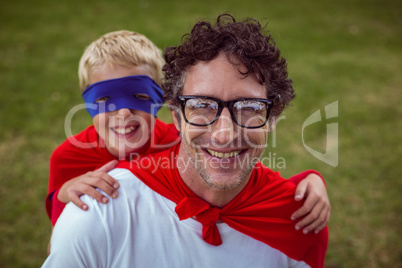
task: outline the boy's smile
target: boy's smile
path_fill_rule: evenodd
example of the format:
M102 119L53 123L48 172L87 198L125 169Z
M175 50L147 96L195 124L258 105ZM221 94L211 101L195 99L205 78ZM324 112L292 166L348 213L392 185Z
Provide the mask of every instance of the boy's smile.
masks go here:
M120 127L115 127L110 129L120 135L124 135L133 134L134 131L138 129L138 125L136 126L130 125L132 126Z

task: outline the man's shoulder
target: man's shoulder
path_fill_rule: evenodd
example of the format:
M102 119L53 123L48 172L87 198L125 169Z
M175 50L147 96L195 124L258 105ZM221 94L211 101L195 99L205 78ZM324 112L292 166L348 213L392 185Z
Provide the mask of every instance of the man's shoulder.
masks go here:
M122 185L125 187L121 188L124 190L131 187L139 181L136 175L133 174L129 169L125 168L115 168L108 172L108 174L114 178L119 181L120 185Z
M86 214L96 214L96 217L92 215L91 217L100 218L104 225L113 226L121 226L112 219L121 220L128 213L132 202L134 202L139 196L146 196L146 193L143 195L142 192L146 192L146 188L143 184L133 173L126 169L120 168L115 168L108 172L109 175L116 179L119 183L118 193L119 193L117 198L112 198L102 191L98 189L96 189L104 195L107 196L109 200L107 204L100 203L95 199L87 195L81 196L81 200L87 204L89 208L88 211L83 211L79 209L78 210L74 208L74 213L82 214L82 217L86 217ZM71 203L66 205L75 207L75 205Z
M255 210L265 217L267 224L271 224L269 228L264 229L268 233L263 232L254 236L258 240L262 241L282 251L292 258L298 260L304 260L308 263L314 262L318 258L324 257L328 241L328 230L326 229L318 234L311 234L305 235L301 232L295 230L294 226L295 222L290 219L292 213L302 206L304 202L295 202L294 195L296 185L291 181L282 177L279 173L271 170L261 164L257 164L254 171L257 179L255 179L255 189L253 194L260 202L255 206ZM269 234L270 230L276 230L274 237ZM258 218L255 227L257 229L260 223ZM277 234L281 234L278 240Z
M107 173L119 182L119 188L118 190L119 194L118 198L114 199L110 198L113 202L112 206L119 206L118 202L119 203L126 202L131 203L134 199L139 198L144 199L153 198L155 192L150 188L139 178L137 174L134 173L130 170L126 168L116 167ZM108 194L101 192L105 195ZM91 198L90 196L86 198ZM96 200L93 201L97 202Z
M51 258L56 259L49 263L52 263L61 261L70 264L62 267L73 267L76 262L82 261L89 264L85 267L110 267L109 261L112 261L111 256L115 257L120 252L129 233L133 226L130 220L136 212L133 208L133 202L137 202L136 195L140 190L135 183L134 175L127 170L115 169L109 172L118 179L120 184L118 197L114 199L109 197L109 200L107 204L100 203L91 197L86 195L81 196L80 199L88 205L88 211L83 211L71 202L67 204L65 208L57 221L53 231L52 240ZM65 256L69 256L74 259L65 258ZM107 194L99 190L103 194L107 197ZM83 256L82 252L88 253Z
M279 172L276 172L264 166L258 162L253 171L253 175L252 180L247 187L247 195L249 195L252 200L258 200L259 206L256 206L257 209L264 209L263 215L269 215L276 218L286 220L290 220L291 214L299 208L302 204L294 200L294 195L296 188L295 184L281 176Z
M280 190L280 192L289 193L293 194L296 188L296 185L288 179L282 177L280 173L269 168L265 166L260 162L258 162L255 167L253 171L254 171L254 178L256 182L268 190Z

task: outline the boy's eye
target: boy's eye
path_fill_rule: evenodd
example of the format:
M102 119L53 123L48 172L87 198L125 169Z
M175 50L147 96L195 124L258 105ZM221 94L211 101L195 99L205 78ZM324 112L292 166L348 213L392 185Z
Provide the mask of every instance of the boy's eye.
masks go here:
M110 98L109 96L105 96L105 97L98 98L95 102L97 103L104 102L108 101Z
M142 100L149 100L150 98L148 95L144 94L133 94L134 97L139 99Z

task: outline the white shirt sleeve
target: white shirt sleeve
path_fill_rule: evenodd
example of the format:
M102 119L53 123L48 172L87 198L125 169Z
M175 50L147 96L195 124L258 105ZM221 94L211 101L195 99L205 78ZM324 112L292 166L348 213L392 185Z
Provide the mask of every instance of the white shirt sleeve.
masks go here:
M58 267L62 268L79 267L106 267L108 262L108 249L109 239L102 220L98 212L97 205L97 201L87 196L80 197L89 207L88 211L83 211L72 203L67 204L63 212L57 222L54 228L51 240L51 252L42 267Z

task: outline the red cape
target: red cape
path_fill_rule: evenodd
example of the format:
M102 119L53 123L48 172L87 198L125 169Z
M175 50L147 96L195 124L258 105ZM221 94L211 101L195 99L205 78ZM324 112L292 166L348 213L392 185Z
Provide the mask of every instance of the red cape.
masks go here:
M184 219L194 216L203 224L203 237L206 242L217 246L221 243L219 233L215 223L218 218L233 228L282 252L292 259L305 262L312 267L324 267L324 261L328 243L328 229L326 228L318 234L309 234L305 235L301 232L295 230L295 222L290 220L291 214L303 204L294 201L295 184L281 177L278 172L274 172L260 163L257 164L252 173L250 180L243 190L230 202L222 209L210 206L191 191L182 180L176 167L176 157L181 144L179 144L166 151L152 155L135 162L121 162L117 168L127 168L136 175L147 185L156 192L177 204L176 209L180 219ZM147 169L141 168L141 161L147 162Z
M102 139L100 138L93 125L91 125L83 131L76 135L70 137L54 150L50 160L50 171L48 189L48 194L46 200L46 209L49 217L54 225L62 211L65 205L52 196L66 181L94 170L98 168L112 160L117 159L114 155L110 154L106 148ZM171 146L178 141L178 132L173 124L167 124L157 119L155 125L152 135L150 146L141 155L145 155L167 149L166 146L162 147L157 145L167 145ZM80 144L86 146L86 148L76 146L73 144Z

